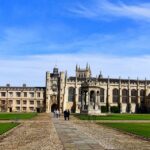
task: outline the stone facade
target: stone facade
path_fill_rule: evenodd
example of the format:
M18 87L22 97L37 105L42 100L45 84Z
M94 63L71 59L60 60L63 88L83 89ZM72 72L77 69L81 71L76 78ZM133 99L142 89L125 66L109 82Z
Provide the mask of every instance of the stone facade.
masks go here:
M99 114L105 111L110 112L114 112L118 111L122 113L150 112L150 80L139 80L123 79L119 78L117 79L107 78L103 78L102 73L97 78L91 77L91 70L89 65L87 64L84 70L78 66L76 66L76 75L72 77L68 77L66 72L60 72L56 66L51 74L51 72L46 72L46 87L26 87L25 85L22 87L12 87L9 85L0 87L0 111L8 111L6 112L16 111L23 112L21 111L29 112L36 111L38 112L45 111L48 113L52 111L57 108L61 111L68 109L75 113L80 113Z
M10 87L10 85L5 85L7 86L1 86L0 89L0 112L36 112L34 111L39 112L45 111L45 87L26 87L26 85L24 85L21 87Z

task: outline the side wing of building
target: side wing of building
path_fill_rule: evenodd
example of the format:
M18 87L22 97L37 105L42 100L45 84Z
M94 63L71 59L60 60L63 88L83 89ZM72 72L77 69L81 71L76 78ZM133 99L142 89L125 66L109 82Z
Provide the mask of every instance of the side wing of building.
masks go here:
M46 104L45 103L45 87L25 87L27 86L19 87L1 86L0 89L0 112L41 112L45 111Z

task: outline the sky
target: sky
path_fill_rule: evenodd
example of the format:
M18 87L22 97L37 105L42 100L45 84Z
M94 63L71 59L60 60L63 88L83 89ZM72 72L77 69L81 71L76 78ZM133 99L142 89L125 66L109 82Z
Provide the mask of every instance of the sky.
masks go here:
M67 71L69 76L74 76L76 63L82 68L86 67L86 63L90 64L93 76L95 77L102 71L103 77L122 78L145 79L145 78L150 80L150 13L150 0L68 0L0 0L0 87L9 83L12 85L20 86L24 83L30 86L45 86L45 75L46 71L52 71L54 66L58 67L60 71Z

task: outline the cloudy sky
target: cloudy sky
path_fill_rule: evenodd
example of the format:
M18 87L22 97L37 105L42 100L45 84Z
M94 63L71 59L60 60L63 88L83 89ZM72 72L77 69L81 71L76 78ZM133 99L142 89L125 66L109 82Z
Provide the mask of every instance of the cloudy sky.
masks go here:
M45 71L51 71L56 64L62 72L68 70L68 75L75 75L75 65L79 64L83 69L88 61L91 66L93 76L97 76L101 70L104 77L110 76L117 79L120 75L123 78L131 78L150 79L150 0L69 0L0 0L0 85L4 85L9 82L12 85L21 85L24 83L34 86L45 86Z

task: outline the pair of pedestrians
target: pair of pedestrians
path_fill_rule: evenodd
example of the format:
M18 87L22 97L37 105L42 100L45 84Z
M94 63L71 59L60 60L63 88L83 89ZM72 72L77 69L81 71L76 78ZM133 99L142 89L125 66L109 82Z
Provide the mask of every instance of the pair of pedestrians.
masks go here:
M69 109L67 110L65 110L64 113L64 120L68 119L69 121L70 113Z

